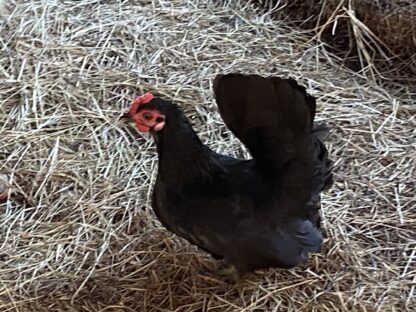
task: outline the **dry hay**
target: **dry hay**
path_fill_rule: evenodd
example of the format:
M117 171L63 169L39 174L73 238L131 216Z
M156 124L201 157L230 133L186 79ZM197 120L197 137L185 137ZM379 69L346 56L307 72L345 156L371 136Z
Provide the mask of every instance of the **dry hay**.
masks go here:
M258 13L247 4L181 0L169 1L18 1L0 25L0 95L0 173L9 175L11 187L9 200L0 205L0 311L370 311L404 311L415 306L416 259L415 170L415 110L406 88L391 90L377 86L369 80L339 68L321 46L314 46L299 32ZM336 185L323 198L324 226L327 237L322 253L312 257L307 267L288 270L272 270L251 276L235 285L227 285L213 273L218 265L211 258L165 230L156 220L149 206L150 185L154 182L157 158L151 138L139 135L132 127L119 121L119 116L134 96L148 90L173 98L186 109L202 139L217 151L238 156L247 156L239 143L224 126L214 103L210 86L216 73L230 71L255 72L299 79L319 101L319 119L327 122L333 130L328 147L336 165Z
M304 0L254 0L275 16L283 18L312 32L311 36L329 45L329 50L339 56L348 67L361 72L376 80L380 80L414 84L416 80L416 2L412 0L318 0L311 1Z

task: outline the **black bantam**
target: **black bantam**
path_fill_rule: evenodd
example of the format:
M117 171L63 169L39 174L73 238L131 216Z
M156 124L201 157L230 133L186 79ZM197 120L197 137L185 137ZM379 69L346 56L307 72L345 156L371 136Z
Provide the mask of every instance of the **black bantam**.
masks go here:
M235 267L239 274L260 268L279 267L293 267L306 261L309 253L319 251L323 240L320 231L320 192L332 185L332 175L326 149L321 139L328 133L326 127L313 124L316 106L315 99L293 80L254 75L229 74L217 76L214 82L214 92L221 116L228 127L248 149L252 156L252 160L241 160L216 153L202 143L179 107L171 102L154 97L150 92L136 99L129 110L129 117L135 122L138 129L143 132L151 131L155 139L159 158L158 174L153 193L152 205L157 216L166 228L208 252L217 259L224 259Z

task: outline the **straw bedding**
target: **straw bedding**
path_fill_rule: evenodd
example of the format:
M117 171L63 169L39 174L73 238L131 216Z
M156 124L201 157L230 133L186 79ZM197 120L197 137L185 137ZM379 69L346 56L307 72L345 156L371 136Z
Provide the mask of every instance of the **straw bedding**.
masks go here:
M0 311L337 311L410 311L415 305L416 270L415 155L415 110L408 87L383 88L360 76L339 67L335 59L318 45L311 45L301 32L256 11L244 1L129 1L8 1L0 25L0 173L9 176L9 199L0 204ZM157 157L151 138L140 134L118 118L135 96L151 89L161 96L172 98L183 107L203 140L217 151L240 157L248 157L247 153L225 127L217 111L211 89L212 80L217 73L231 71L250 72L296 78L318 99L319 109L318 119L327 123L333 129L328 144L335 166L335 185L323 198L323 227L327 237L321 254L313 255L305 268L261 271L235 284L227 284L214 273L219 263L165 230L156 219L148 202L157 164Z
M251 0L274 16L285 19L293 25L297 25L309 32L310 37L323 42L327 45L327 49L341 58L343 63L354 70L359 71L378 81L415 82L416 70L416 26L415 22L416 16L416 2L411 0L275 0Z

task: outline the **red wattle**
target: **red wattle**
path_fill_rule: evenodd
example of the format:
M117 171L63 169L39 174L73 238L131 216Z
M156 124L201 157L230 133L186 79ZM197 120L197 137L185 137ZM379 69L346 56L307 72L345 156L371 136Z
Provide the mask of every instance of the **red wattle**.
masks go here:
M139 123L136 123L136 127L137 127L139 131L144 132L149 132L150 128L150 127L144 125Z

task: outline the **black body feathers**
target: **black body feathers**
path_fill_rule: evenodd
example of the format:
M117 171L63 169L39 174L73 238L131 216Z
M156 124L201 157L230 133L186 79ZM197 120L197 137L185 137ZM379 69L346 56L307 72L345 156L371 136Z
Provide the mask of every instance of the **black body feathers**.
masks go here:
M157 109L167 116L165 129L154 133L159 153L159 169L153 195L153 208L163 224L170 230L209 252L216 258L224 258L242 271L271 267L292 267L306 260L309 252L319 252L322 240L319 228L319 193L330 186L332 178L327 152L322 140L327 129L313 124L316 106L315 99L307 94L294 80L282 79L275 77L265 78L254 75L229 74L216 77L214 84L214 91L221 116L228 127L250 151L253 160L241 160L218 154L202 144L180 109L174 104L158 99L144 105Z

